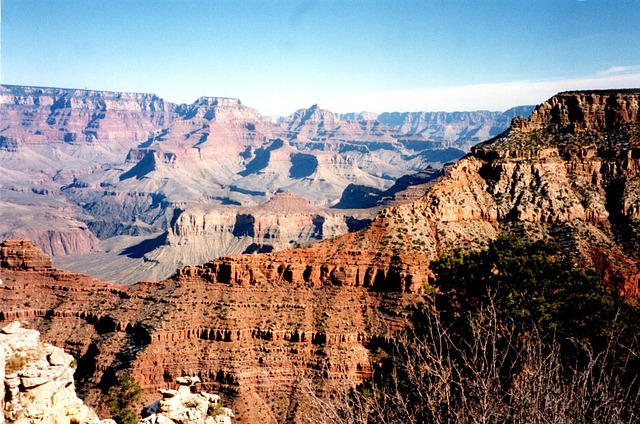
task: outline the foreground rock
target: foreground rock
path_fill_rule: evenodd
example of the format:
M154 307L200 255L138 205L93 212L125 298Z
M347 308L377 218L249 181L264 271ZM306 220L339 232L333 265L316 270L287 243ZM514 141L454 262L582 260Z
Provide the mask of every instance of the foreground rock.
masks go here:
M27 424L116 424L112 419L100 420L95 412L76 396L73 375L76 370L77 362L73 357L57 347L39 341L39 331L23 328L18 320L0 328L0 379L3 383L0 387L0 406L3 413L0 417L0 423ZM203 392L197 393L193 392L195 385L201 381L198 377L179 377L175 380L179 386L178 390L160 390L164 398L145 408L144 415L148 415L138 424L230 424L234 412L220 405L220 396Z
M88 407L76 396L73 377L75 369L75 360L61 349L39 341L39 331L21 328L20 322L16 321L0 329L0 380L3 384L0 388L0 401L3 413L0 417L0 423L31 424L41 423L46 424L67 424L71 423L88 424L116 424L111 420L100 420L94 411Z
M177 390L164 389L159 391L164 398L145 408L143 414L150 414L138 424L231 424L231 419L234 415L231 409L223 407L220 403L220 396L204 392L194 393L193 388L201 380L197 377L180 377L175 380L179 386Z

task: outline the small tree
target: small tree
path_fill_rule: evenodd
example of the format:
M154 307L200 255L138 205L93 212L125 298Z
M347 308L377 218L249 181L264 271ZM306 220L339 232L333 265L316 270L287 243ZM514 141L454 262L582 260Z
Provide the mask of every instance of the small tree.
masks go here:
M132 377L126 374L122 374L117 377L116 382L109 391L109 397L108 404L115 420L120 424L135 424L137 420L136 408L141 399L142 389L136 380Z

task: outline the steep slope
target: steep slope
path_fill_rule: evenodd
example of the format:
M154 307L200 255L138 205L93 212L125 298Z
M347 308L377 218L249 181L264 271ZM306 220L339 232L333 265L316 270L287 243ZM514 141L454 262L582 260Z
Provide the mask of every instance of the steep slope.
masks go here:
M344 191L340 200L333 208L341 209L350 208L370 208L383 205L386 206L396 205L413 202L424 195L433 183L442 173L440 169L429 167L418 173L404 176L399 178L392 187L384 191L378 190L374 188L360 185L350 184Z
M262 117L257 111L232 98L202 97L191 104L176 105L151 94L13 86L0 86L0 170L3 175L0 192L4 207L0 209L0 240L26 236L65 266L106 278L104 264L117 263L119 269L132 268L131 278L160 279L169 276L175 266L188 263L194 264L243 251L247 244L240 238L207 241L179 253L167 251L167 237L175 216L186 210L217 211L221 205L251 207L266 203L278 190L286 190L322 207L336 204L349 185L366 186L379 191L388 190L398 178L432 166L437 168L465 154L448 136L475 131L476 122L463 113L438 115L456 130L452 131L429 130L430 125L442 125L439 120L421 123L420 133L404 133L400 125L386 125L370 114L338 116L315 105L276 122ZM496 113L478 112L483 125L506 126L506 121ZM131 258L131 250L139 252L141 245L159 249L145 257ZM304 231L291 244L305 245L309 239ZM224 213L252 214L235 208ZM325 230L323 238L339 233ZM368 211L369 220L376 211Z

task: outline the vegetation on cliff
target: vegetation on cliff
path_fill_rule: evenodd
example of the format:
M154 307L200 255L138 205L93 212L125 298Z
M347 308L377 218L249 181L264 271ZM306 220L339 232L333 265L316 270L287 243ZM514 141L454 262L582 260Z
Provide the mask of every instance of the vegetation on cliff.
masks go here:
M312 421L361 423L528 422L634 422L638 420L640 393L638 382L640 375L638 328L640 312L637 305L606 288L595 273L576 268L554 243L527 242L512 238L500 237L485 250L451 253L431 264L436 277L432 282L434 287L412 311L413 328L400 333L380 345L373 379L357 390L345 392L334 402L326 402L310 390L308 394L315 411Z
M108 404L115 420L120 424L135 424L138 420L138 416L137 412L140 408L142 389L136 380L132 377L126 374L122 374L118 376L116 381L109 391Z

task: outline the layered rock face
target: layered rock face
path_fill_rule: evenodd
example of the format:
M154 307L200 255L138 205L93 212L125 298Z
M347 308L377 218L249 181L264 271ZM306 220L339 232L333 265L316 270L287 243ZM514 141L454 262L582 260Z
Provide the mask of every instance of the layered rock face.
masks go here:
M112 419L100 420L97 414L77 397L73 377L77 364L74 358L59 348L39 341L39 331L22 328L20 321L14 321L0 329L0 380L3 384L0 388L0 404L1 410L0 423L31 424L116 424ZM162 399L143 409L144 417L138 424L231 424L231 419L234 415L231 409L223 407L220 402L220 396L204 392L195 392L195 386L201 380L197 377L177 377L178 390L161 389Z
M308 201L289 192L279 192L266 203L259 206L239 209L229 208L221 208L204 211L193 208L181 211L173 221L169 230L169 243L182 244L193 243L195 239L200 238L229 243L235 238L245 238L244 249L251 245L263 246L272 250L282 250L297 245L307 245L326 238L334 238L363 227L369 222L368 215L354 211L346 213L311 205ZM224 256L224 250L222 250L217 256Z
M108 143L111 151L114 147L127 148L132 141L144 141L158 126L168 124L176 107L152 94L122 93L87 90L74 90L50 88L4 86L0 95L0 102L3 106L1 115L4 128L2 132L4 141L14 140L15 148L20 149L22 145L39 144L89 142ZM30 124L27 137L24 130L26 123ZM25 122L26 116L29 121Z
M301 285L290 284L286 278L276 278L283 270L274 269L271 282L249 286L228 285L189 275L188 269L182 277L158 283L140 283L128 286L100 282L84 276L51 269L43 270L2 269L4 289L0 291L0 320L25 320L40 329L43 338L64 347L78 358L78 383L85 400L104 414L104 394L99 388L112 383L115 370L127 368L145 390L148 402L154 400L156 391L176 384L175 378L187 375L199 375L204 391L221 391L232 400L231 407L244 422L296 422L305 411L297 406L300 393L296 382L299 377L329 376L331 384L344 385L361 381L371 373L367 345L378 342L376 336L403 325L402 309L409 300L401 293L382 293L359 287L324 286L319 281Z
M305 246L324 239L336 237L361 228L371 221L371 212L359 210L335 210L311 204L306 200L289 192L284 191L275 194L269 201L261 205L246 207L232 205L208 207L200 205L192 205L177 207L165 233L147 233L148 227L137 224L141 235L147 234L142 242L121 246L107 247L100 254L90 253L56 258L56 266L73 269L88 268L92 270L92 275L105 280L129 283L147 279L162 279L174 273L176 268L189 264L202 264L213 258L234 254L279 251L299 246Z
M76 396L73 377L75 369L75 360L61 349L39 341L39 331L22 328L19 321L4 326L0 332L0 380L3 384L0 389L1 423L32 424L40 423L45 424L55 423L60 424L72 423L93 424L116 424L111 420L100 420L94 411L88 407Z
M178 251L171 246L185 245L184 240L175 241L171 226L177 212L188 211L217 214L223 206L260 206L284 189L322 208L337 204L348 185L363 186L382 191L389 189L395 179L430 166L439 167L462 156L471 139L478 141L490 133L479 127L506 128L508 122L498 113L439 113L437 119L419 119L419 127L388 120L384 122L369 114L337 115L316 105L275 122L263 118L260 113L233 98L201 97L191 104L176 105L151 94L12 86L1 86L0 91L0 167L3 177L0 187L3 206L0 211L0 239L28 238L53 257L73 256L59 260L62 265L103 278L121 277L105 271L104 263L118 262L118 267L135 269L129 280L165 278L174 267L189 263L202 263L220 256L243 252L249 245L264 245L263 239L250 240L213 233L203 242L189 242L191 248ZM318 237L309 233L320 219L325 219L321 239L342 234L344 227L339 216L332 224L332 213L315 213L301 219L299 228L285 235L290 239L268 244L284 247L307 244ZM236 216L253 215L252 211L238 211ZM162 238L173 242L164 244L156 242ZM368 212L368 220L375 215L376 210ZM157 252L145 250L153 244Z
M35 248L32 242L26 239L11 239L0 243L0 263L2 267L7 269L40 270L45 270L53 267L53 262L50 257L45 254L40 250Z
M571 131L592 130L598 131L609 130L640 121L639 114L638 94L637 90L613 90L611 91L585 92L568 92L559 94L535 109L529 121L528 128L543 128L551 124Z

